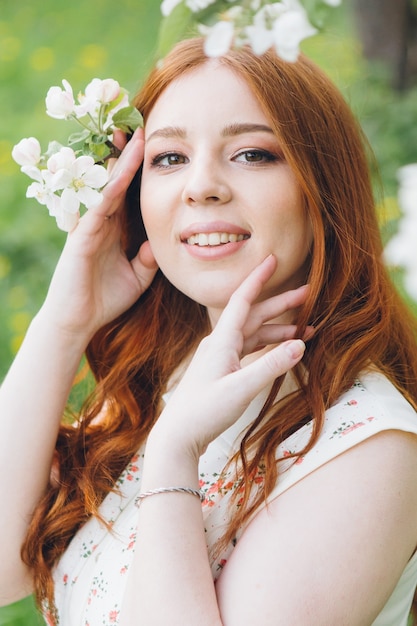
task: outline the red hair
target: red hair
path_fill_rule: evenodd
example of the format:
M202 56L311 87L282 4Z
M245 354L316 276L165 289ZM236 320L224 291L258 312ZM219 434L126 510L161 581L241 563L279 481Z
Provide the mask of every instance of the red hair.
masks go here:
M277 381L254 427L246 433L239 453L243 463L240 477L245 489L242 506L233 514L224 538L226 543L275 485L279 467L275 459L277 445L308 420L313 419L313 434L305 451L314 445L323 425L324 413L371 363L389 378L412 404L417 406L417 347L414 321L398 297L381 259L382 250L362 133L340 93L315 65L302 56L295 64L282 61L271 51L258 57L248 48L231 51L219 60L247 82L261 105L282 145L284 154L298 181L315 235L307 281L311 284L309 299L300 311L298 321L300 335L307 324L313 324L317 330L308 345L302 364L308 373L308 386L299 367L295 371L301 389L276 404L275 397L281 381ZM22 552L25 563L34 569L36 599L53 604L52 568L80 526L96 512L103 498L113 489L116 479L145 439L158 414L161 397L172 373L209 329L205 309L182 294L160 272L149 289L131 309L99 331L87 349L87 356L98 386L84 408L78 428L62 426L57 444L61 476L58 487L50 487L36 509ZM207 62L200 39L182 41L151 74L134 102L145 119L164 89L175 79ZM146 237L138 210L137 183L131 190L124 224L125 249L131 258ZM261 462L266 468L266 481L250 505L251 479ZM93 421L105 404L107 417L94 425Z

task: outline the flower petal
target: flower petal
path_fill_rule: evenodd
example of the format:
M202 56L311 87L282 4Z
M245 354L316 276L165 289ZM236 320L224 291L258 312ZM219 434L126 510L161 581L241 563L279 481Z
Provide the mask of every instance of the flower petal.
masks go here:
M251 25L247 26L245 30L249 40L251 46L254 53L258 55L264 54L274 43L274 39L272 31L255 25Z
M53 86L48 90L45 102L46 102L47 114L51 117L58 119L64 119L70 116L74 111L74 101L73 92L70 84L66 80L62 80L64 90L57 86Z
M60 215L61 211L61 197L53 193L49 193L46 199L46 205L48 209L50 215L54 217Z
M64 147L59 150L60 151L55 153L48 159L47 164L47 168L50 172L54 173L61 169L66 169L71 170L73 164L76 159L76 155L72 149L68 147Z
M101 188L107 183L108 179L108 172L105 167L98 165L94 165L85 172L82 178L85 185L94 188Z
M79 211L80 200L77 193L74 189L69 188L65 188L62 193L61 198L61 207L62 211L75 214Z
M167 17L177 5L181 3L182 0L163 0L163 1L160 8L161 12L164 17Z
M81 187L77 192L77 196L79 201L88 209L93 208L101 203L103 196L101 193L96 190L89 187Z
M31 166L35 165L40 161L41 155L41 147L39 141L33 137L23 139L17 144L13 147L12 152L12 157L15 161L17 163L22 166Z
M26 198L34 198L41 204L45 205L47 202L47 193L44 186L41 183L35 182L28 186L26 193Z
M49 177L45 177L45 180L52 191L62 190L66 188L71 184L73 180L73 176L71 171L62 168L53 174ZM44 176L48 173L45 171Z
M224 55L230 48L234 34L234 27L233 23L226 21L219 21L211 28L205 39L204 46L204 51L207 57L218 57Z
M76 158L72 165L71 169L75 178L81 177L84 174L90 169L94 166L94 159L90 156L83 155Z
M57 226L61 230L65 232L69 232L73 230L77 224L79 220L79 213L69 213L65 211L61 211L56 217Z
M273 31L276 51L279 56L286 61L293 62L297 60L299 52L299 45L302 40L317 33L317 31L310 23L304 10L291 10L278 17L274 23Z
M21 167L21 171L28 176L34 180L39 182L40 183L44 182L43 181L41 170L35 166L28 165L24 166Z

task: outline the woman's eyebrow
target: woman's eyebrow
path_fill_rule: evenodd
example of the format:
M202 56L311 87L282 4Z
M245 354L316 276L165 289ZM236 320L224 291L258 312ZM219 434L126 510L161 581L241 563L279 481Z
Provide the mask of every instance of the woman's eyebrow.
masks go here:
M272 134L273 132L269 126L261 124L251 123L234 123L225 127L222 131L222 136L235 136L241 134L257 132L266 132Z
M155 138L179 138L184 139L186 136L186 132L184 128L172 126L167 126L169 127L164 127L156 130L150 134L146 141L149 141Z

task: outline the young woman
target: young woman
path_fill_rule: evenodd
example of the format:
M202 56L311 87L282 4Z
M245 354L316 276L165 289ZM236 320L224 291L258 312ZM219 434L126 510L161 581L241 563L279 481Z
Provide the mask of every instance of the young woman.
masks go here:
M234 51L216 61L205 58L200 39L182 42L150 76L135 101L145 120L145 132L133 135L113 169L102 206L88 212L69 236L48 293L1 390L0 446L2 519L0 562L0 601L5 605L35 590L49 623L62 625L279 626L288 624L370 626L405 626L417 579L417 411L417 349L413 323L398 299L386 273L361 135L343 98L316 67L303 57L294 64L282 61L271 52L257 58L248 48ZM85 350L98 385L76 424L59 425L80 358Z

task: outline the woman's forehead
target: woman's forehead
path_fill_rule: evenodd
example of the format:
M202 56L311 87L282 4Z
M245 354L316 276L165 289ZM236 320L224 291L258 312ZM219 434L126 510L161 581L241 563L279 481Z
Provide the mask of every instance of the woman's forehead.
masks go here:
M268 121L259 101L246 81L230 68L217 62L209 62L189 71L173 81L167 86L156 101L147 118L145 127L147 138L158 129L169 127L176 128L192 126L196 121L209 123L217 127L221 126L245 123L249 124L268 125Z

